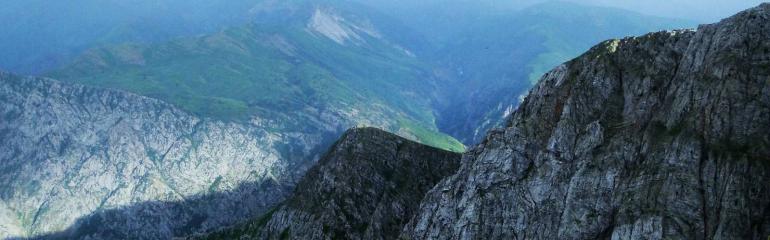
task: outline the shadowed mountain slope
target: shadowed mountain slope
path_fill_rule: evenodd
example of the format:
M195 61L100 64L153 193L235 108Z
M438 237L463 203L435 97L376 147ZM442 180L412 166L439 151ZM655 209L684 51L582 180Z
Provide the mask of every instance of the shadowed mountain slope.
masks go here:
M442 178L453 173L459 165L460 154L437 149L420 144L374 128L361 128L348 131L308 173L299 183L293 195L286 201L266 215L247 224L201 237L208 239L341 239L393 239L397 237L402 227L413 214L424 194Z

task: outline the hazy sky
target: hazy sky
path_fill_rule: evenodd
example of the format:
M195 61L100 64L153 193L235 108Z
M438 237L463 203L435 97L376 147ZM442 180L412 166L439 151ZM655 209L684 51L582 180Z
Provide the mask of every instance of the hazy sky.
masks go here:
M705 23L715 22L723 18L728 17L742 10L756 6L765 1L759 0L570 0L570 1L596 5L615 7L627 9L650 15L689 19Z

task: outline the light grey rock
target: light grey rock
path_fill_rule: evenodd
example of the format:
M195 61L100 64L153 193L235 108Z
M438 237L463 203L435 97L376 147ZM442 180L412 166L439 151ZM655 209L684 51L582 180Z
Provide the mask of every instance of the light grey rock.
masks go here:
M245 125L200 119L160 101L124 92L68 84L49 79L20 77L0 72L0 188L0 238L37 236L45 233L60 232L49 237L76 238L80 237L165 239L192 232L205 231L258 215L284 198L313 157L314 148L322 144L325 135L270 131L259 119ZM94 212L96 217L85 217Z
M583 55L547 73L510 118L505 128L491 131L484 141L465 154L457 174L444 179L427 194L418 212L404 228L401 237L405 239L766 239L770 234L770 4L763 4L715 24L700 26L697 31L689 30L661 32L599 44Z

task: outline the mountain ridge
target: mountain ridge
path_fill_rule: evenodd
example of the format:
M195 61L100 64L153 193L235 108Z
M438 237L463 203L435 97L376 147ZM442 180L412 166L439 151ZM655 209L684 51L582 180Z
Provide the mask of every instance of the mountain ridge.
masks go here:
M680 20L653 17L620 9L589 6L571 2L550 1L509 12L500 12L469 19L466 28L451 36L452 42L440 49L442 53L437 57L452 79L459 80L452 89L445 90L458 99L439 109L439 129L452 135L468 145L478 143L489 129L501 126L503 121L518 105L539 77L547 71L587 50L596 43L608 39L643 34L647 32L696 26L692 22Z

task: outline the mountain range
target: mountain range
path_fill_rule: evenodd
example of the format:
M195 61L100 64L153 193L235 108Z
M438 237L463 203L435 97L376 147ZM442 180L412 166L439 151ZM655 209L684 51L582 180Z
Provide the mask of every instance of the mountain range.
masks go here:
M0 38L0 52L11 52L0 60L0 67L43 77L27 77L2 71L0 79L0 237L158 239L175 237L336 238L630 238L644 236L715 238L739 235L752 239L767 233L767 188L753 183L766 182L767 130L766 34L767 4L718 23L693 30L668 31L594 44L602 40L695 25L690 21L647 16L627 11L562 2L530 3L503 7L484 1L472 6L463 0L442 4L377 1L292 1L260 0L207 3L165 0L158 3L80 0L82 8L66 8L45 18L27 8L48 12L41 1L10 4L3 17L15 16L26 21L2 21L13 33ZM52 30L29 38L23 31L60 18L73 19ZM665 198L645 198L636 193L654 191L665 197L681 196L681 206ZM24 49L24 41L56 42L48 49ZM725 197L729 191L746 191L745 196ZM338 211L320 211L331 203ZM700 212L685 211L692 206L702 207ZM558 65L586 50L578 59ZM678 166L699 166L695 172ZM737 208L750 209L750 213L736 213ZM86 32L81 23L95 24ZM55 40L60 35L77 37Z
M689 21L651 17L617 9L584 6L567 2L522 2L500 9L500 4L489 2L473 5L461 0L446 1L442 4L375 1L294 0L290 1L260 0L207 3L167 0L154 3L142 1L129 5L116 1L91 2L82 0L81 14L71 22L54 20L74 14L65 9L48 18L34 19L26 15L18 17L29 21L8 21L9 28L22 31L42 22L55 26L56 31L39 28L37 35L43 41L52 39L45 34L82 37L82 47L68 46L56 47L44 42L37 44L23 34L9 34L6 42L7 52L22 51L28 56L58 62L34 72L61 80L129 91L169 102L195 115L231 120L247 120L252 116L280 118L291 111L335 109L337 115L365 114L369 116L346 116L341 118L364 124L375 119L389 122L378 125L421 142L456 150L462 149L459 143L441 133L445 133L465 144L475 144L486 130L497 125L518 103L520 97L498 98L508 92L524 94L540 74L588 48L594 43L608 38L639 34L650 31L695 26ZM42 2L30 1L8 9L24 8L45 11ZM44 45L54 53L37 53L23 47ZM89 35L77 32L83 22L100 26L89 29ZM3 68L17 72L31 72L11 64L0 64ZM7 62L21 63L18 56L9 53ZM157 29L165 34L155 34L147 29ZM160 18L144 20L146 14ZM48 65L35 61L37 67ZM240 22L242 26L226 27Z

